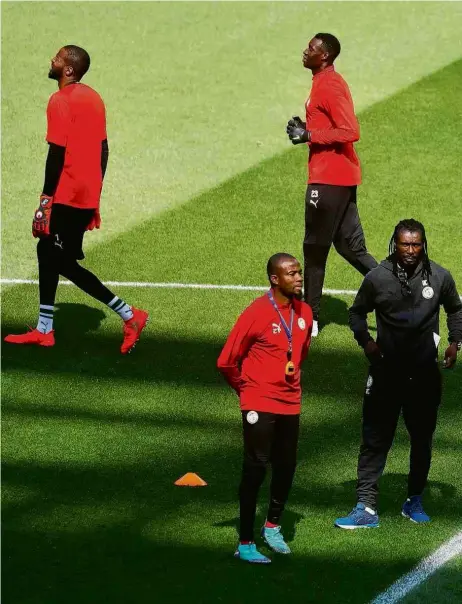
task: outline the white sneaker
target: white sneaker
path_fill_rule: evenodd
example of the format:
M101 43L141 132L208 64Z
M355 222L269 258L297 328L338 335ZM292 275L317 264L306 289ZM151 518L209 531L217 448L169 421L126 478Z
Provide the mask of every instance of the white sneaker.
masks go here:
M319 332L318 321L314 320L313 319L313 323L311 337L317 337Z

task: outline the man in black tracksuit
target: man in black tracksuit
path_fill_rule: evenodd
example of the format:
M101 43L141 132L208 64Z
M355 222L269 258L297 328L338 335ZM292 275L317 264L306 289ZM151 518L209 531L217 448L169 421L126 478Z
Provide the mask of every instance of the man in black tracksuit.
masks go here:
M451 273L428 259L424 226L410 218L397 224L390 243L390 256L366 276L350 310L350 326L359 345L363 347L370 364L363 405L362 441L358 462L357 505L348 516L336 520L335 525L341 528L369 528L378 526L377 503L378 481L384 469L388 452L391 446L401 410L411 443L408 496L401 513L415 522L427 522L431 519L423 510L421 497L427 481L431 460L432 437L436 426L438 408L441 400L441 376L437 363L437 354L439 339L439 310L441 304L446 312L450 346L445 351L444 365L448 370L454 366L462 341L462 304ZM367 313L376 312L377 326L377 342L373 340L368 330Z

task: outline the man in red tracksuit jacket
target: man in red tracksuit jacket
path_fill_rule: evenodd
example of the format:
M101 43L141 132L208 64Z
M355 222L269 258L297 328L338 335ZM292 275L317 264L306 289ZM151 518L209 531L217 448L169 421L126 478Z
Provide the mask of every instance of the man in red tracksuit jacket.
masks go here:
M306 102L306 123L296 116L288 122L287 132L293 144L307 143L309 147L308 184L305 200L305 233L303 246L305 267L304 286L304 299L312 308L314 317L313 336L317 336L319 311L327 257L332 243L340 254L355 268L364 275L377 266L376 260L368 253L356 203L357 186L361 183L360 163L355 151L353 143L359 140L359 125L354 112L353 102L347 83L335 70L333 64L340 51L340 42L332 34L318 33L310 42L303 54L303 66L313 72L313 82L310 96Z
M287 554L291 552L282 536L279 523L292 483L296 465L301 400L300 367L309 349L312 325L312 312L309 306L295 297L302 292L302 272L299 262L290 254L280 253L269 258L267 269L271 287L268 293L256 299L240 316L230 334L218 360L218 368L239 397L243 423L244 453L242 475L239 492L240 502L240 540L235 557L254 563L270 563L269 559L257 550L254 540L254 525L258 492L263 482L268 461L272 467L269 510L262 535L267 544L276 552Z
M109 154L106 127L106 115L105 104L97 92L81 81L90 68L90 56L86 50L76 45L66 45L60 49L51 61L48 77L58 83L58 90L50 97L47 108L47 134L48 152L45 169L45 180L37 209L32 222L32 235L38 239L37 252L39 279L39 310L37 327L25 333L7 335L4 340L10 344L49 347L55 346L54 316L55 304L60 275L68 279L83 291L119 315L123 322L123 340L120 353L128 354L136 344L149 319L148 313L128 304L102 283L98 277L79 263L84 259L83 242L86 231L101 228L100 200Z

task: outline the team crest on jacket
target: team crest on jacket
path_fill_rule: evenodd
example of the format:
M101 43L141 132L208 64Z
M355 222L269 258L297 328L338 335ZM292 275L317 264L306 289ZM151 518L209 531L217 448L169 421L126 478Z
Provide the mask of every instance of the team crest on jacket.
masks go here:
M433 298L434 294L434 291L432 287L428 286L426 286L422 291L422 295L425 299L429 299Z
M306 324L305 320L301 317L298 320L298 325L301 330L304 330L306 328Z
M254 424L258 421L259 417L257 412L255 411L249 411L247 414L246 418L249 424Z

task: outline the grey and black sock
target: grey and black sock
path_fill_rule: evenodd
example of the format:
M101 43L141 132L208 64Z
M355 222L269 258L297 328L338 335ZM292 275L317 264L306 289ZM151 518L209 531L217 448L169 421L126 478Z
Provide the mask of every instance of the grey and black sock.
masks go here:
M37 328L38 331L44 334L50 333L53 329L54 306L40 304L38 321Z
M133 314L132 307L127 304L127 303L116 296L107 304L113 310L125 321L129 320L133 318Z

